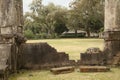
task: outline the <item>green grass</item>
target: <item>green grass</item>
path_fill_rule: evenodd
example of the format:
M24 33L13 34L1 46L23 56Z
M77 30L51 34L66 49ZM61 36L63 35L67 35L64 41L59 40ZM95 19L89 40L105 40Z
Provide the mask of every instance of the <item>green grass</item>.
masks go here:
M83 73L79 72L79 71L77 68L75 72L66 74L54 75L49 71L21 71L21 73L15 75L15 74L11 76L9 80L120 80L120 69L118 68L114 68L110 71L112 72L106 72L102 73L104 72L100 73L99 72L97 73L98 72L94 73Z
M118 68L113 68L112 67L111 72L101 73L83 73L79 72L79 71L77 68L75 72L66 74L54 75L48 71L22 71L18 74L15 74L11 75L9 80L120 80L120 69ZM71 59L75 59L76 60L80 58L80 53L84 52L87 48L92 47L99 47L102 51L103 49L104 43L102 42L105 42L101 39L52 39L48 40L30 40L26 43L33 43L46 42L50 44L50 45L54 47L59 51L63 51L69 54Z

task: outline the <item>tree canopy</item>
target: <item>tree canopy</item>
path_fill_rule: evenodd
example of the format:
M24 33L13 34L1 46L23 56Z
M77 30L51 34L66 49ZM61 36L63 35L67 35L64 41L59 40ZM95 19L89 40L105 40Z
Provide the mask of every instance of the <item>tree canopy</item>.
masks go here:
M88 36L90 36L90 32L99 32L100 30L104 25L104 0L75 0L75 1L71 3L71 8L74 14L77 14L77 17L79 17L79 20L82 25L83 26L85 31L87 32Z
M77 30L83 30L87 32L88 37L90 37L90 33L95 32L93 33L97 33L100 32L104 25L104 0L75 0L70 4L70 8L68 10L67 8L55 5L52 3L47 4L49 5L44 5L42 4L42 0L33 0L33 1L30 5L30 12L25 13L24 18L25 25L24 26L24 31L26 36L28 36L28 38L52 38L59 37L62 33L66 31L73 30L75 31L75 36L77 36ZM34 37L32 37L28 34L30 34Z

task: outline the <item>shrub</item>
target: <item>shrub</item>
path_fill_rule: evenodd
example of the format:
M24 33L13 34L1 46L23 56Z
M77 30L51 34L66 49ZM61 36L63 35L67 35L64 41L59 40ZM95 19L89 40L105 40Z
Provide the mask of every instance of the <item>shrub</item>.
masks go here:
M35 36L31 30L28 30L24 31L25 38L26 37L29 39L34 39L35 37Z
M62 38L85 38L86 36L86 34L84 33L78 33L76 37L75 33L65 33L67 34L63 34L59 37Z

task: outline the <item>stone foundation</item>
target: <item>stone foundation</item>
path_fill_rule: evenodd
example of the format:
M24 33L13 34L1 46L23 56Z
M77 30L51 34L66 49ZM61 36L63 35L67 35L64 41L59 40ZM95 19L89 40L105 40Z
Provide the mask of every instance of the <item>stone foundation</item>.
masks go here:
M104 52L107 56L108 62L106 62L110 65L114 63L112 63L114 57L120 52L120 39L119 34L120 36L120 31L107 31L104 33L105 45Z

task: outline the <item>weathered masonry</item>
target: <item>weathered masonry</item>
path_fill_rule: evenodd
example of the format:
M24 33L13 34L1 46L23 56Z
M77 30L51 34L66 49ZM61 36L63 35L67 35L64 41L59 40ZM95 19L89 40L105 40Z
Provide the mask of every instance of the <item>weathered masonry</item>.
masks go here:
M108 64L118 64L120 61L120 54L119 56L120 52L119 54L120 50L120 0L105 0L105 30L104 28L105 32L104 34L105 44L105 53L109 54L107 55L108 59Z
M48 69L57 67L70 66L75 65L75 61L73 60L69 60L69 55L64 52L57 52L57 50L46 43L29 43L21 45L20 51L21 51L20 53L22 54L22 58L20 64L22 64L21 68L30 69Z
M16 71L22 68L33 69L40 69L54 67L62 66L71 65L72 62L74 64L75 61L71 61L69 60L69 56L63 52L56 52L58 51L46 43L41 43L27 44L25 43L26 39L23 35L23 7L22 0L0 0L0 78L4 79L2 80L6 79L8 72L18 72Z
M0 79L5 80L7 79L7 76L8 72L15 72L21 68L36 69L40 69L54 67L68 66L72 65L76 65L75 61L73 60L69 60L69 56L63 52L56 52L58 51L46 43L40 43L26 44L25 42L26 40L24 36L23 35L23 9L22 0L0 0ZM120 13L120 0L105 0L105 31L104 35L105 43L105 48L102 55L98 55L100 54L94 55L93 53L92 57L93 56L95 60L99 59L100 62L101 57L102 56L103 58L103 54L106 62L107 62L106 64L116 64L120 65ZM96 56L100 57L100 58L96 58L95 56ZM99 62L96 62L96 64L99 64Z
M104 34L105 46L104 51L98 54L99 53L93 54L81 54L81 60L80 59L79 63L81 62L81 64L86 65L94 65L92 64L97 65L115 65L119 66L120 64L120 0L105 0L105 21Z
M26 41L25 40L25 39L23 35L22 36L23 31L22 33L23 21L23 13L22 0L0 0L0 76L1 76L0 78L7 79L6 76L7 78L8 71L11 72L16 72L16 71L19 67L18 63L17 63L19 59L18 60L18 56L20 56L19 51L19 46Z
M18 55L15 54L19 54L19 48L20 44L25 42L25 40L22 34L23 20L23 13L22 4L22 0L0 0L0 70L1 70L5 69L4 70L8 69L13 71L11 72L15 72L17 69L18 64L17 66Z

